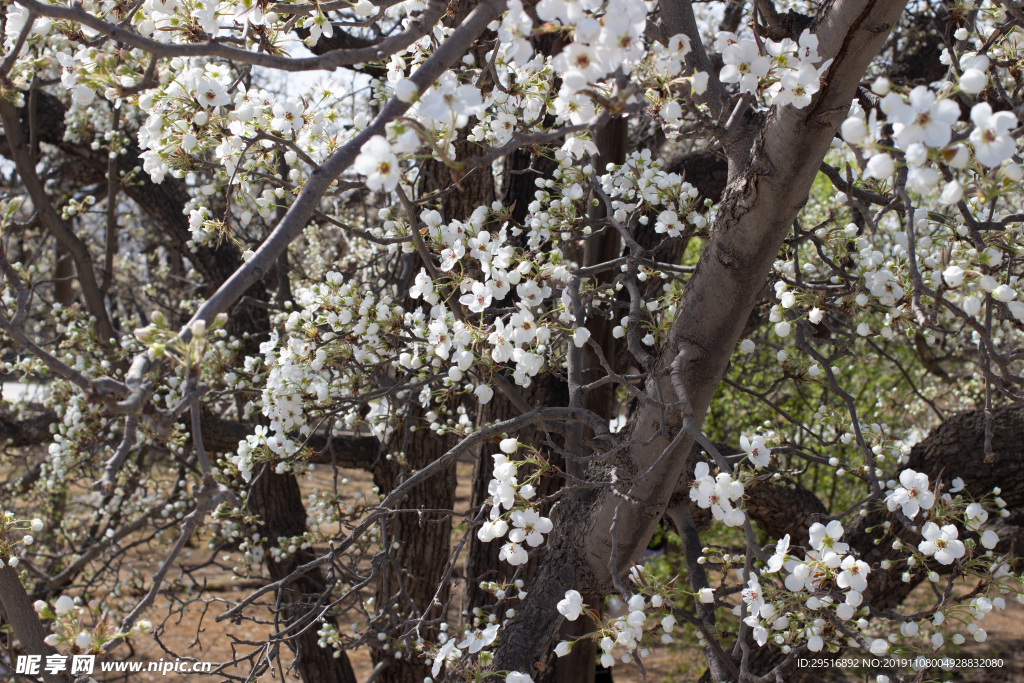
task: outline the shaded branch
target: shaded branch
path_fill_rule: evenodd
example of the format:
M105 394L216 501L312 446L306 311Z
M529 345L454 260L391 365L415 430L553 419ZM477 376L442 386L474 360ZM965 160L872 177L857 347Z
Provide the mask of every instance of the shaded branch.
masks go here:
M291 58L235 48L220 42L209 41L187 44L163 43L102 20L83 9L80 5L69 7L45 4L34 0L15 0L19 4L40 15L84 25L114 40L161 58L210 56L218 57L235 62L292 72L314 70L333 70L339 67L378 61L407 48L424 36L443 15L445 10L444 3L433 0L427 4L427 9L402 32L375 45L347 50L334 50L317 57Z

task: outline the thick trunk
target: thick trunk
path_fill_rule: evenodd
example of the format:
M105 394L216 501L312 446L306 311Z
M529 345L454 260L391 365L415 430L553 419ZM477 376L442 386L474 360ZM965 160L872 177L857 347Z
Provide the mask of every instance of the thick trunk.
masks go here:
M303 632L288 643L295 655L295 668L305 683L356 683L356 678L346 655L335 658L331 650L318 646L318 624L305 628L308 623L308 607L328 588L321 570L317 569L299 577L284 588L281 601L284 606L279 616L283 624L291 624L301 619ZM306 511L303 504L301 492L294 476L277 474L269 466L255 482L252 488L250 503L263 521L260 532L270 546L277 545L280 538L298 536L306 532ZM286 577L299 566L316 558L309 550L300 549L294 554L278 563L268 551L266 555L266 563L271 579L275 582Z
M773 539L779 539L789 533L791 545L807 547L809 539L808 529L813 523L822 521L827 512L825 505L809 490L797 484L786 485L767 481L760 481L746 488L744 498L745 508L750 519Z
M710 198L716 203L720 200L728 182L728 163L720 154L706 150L677 154L663 161L663 169L667 172L679 173L683 178L697 189L699 194L697 200L702 203L705 199Z
M682 375L696 426L700 424L783 241L805 200L820 164L866 68L902 12L903 3L862 0L840 0L824 7L816 27L821 54L835 59L826 76L826 84L814 103L805 109L777 108L764 115L746 114L736 130L725 133L732 179L699 263L687 287L655 369L665 371L683 349L693 354ZM655 436L662 427L679 430L681 418L664 425L662 410L647 405L639 408L628 432L631 439L650 443L610 462L589 467L590 479L607 481L614 466L618 491L582 491L565 498L545 564L516 617L511 621L496 654L494 669L534 672L534 664L546 654L562 620L553 606L570 587L585 594L610 592L612 572L621 574L646 546L682 473L693 439L681 438L670 456L659 460L675 436ZM663 3L667 36L684 31L693 16L688 2ZM649 393L679 400L668 376L648 388Z
M415 646L418 638L435 641L438 633L437 624L445 619L451 591L443 578L450 570L452 516L438 511L455 508L456 471L453 467L412 490L395 513L387 518L385 544L399 543L397 549L389 550L390 558L378 579L376 598L378 610L393 617L384 622L389 650L377 647L373 651L374 663L388 662L379 675L383 683L420 683L430 675L430 662L407 646ZM494 179L489 167L478 168L468 175L460 177L442 162L430 159L421 163L419 195L445 192L437 204L445 221L467 220L478 206L491 204L495 196ZM410 470L419 470L437 459L456 443L453 436L440 437L426 427L425 411L414 407L405 428L395 433L386 445L389 453L404 452L408 465L401 465L395 460L384 460L374 471L374 479L383 494L388 493L408 477ZM454 144L458 160L476 155L480 148L464 139L468 129L463 129ZM405 622L417 618L432 622L411 631ZM480 494L475 485L472 495L475 505ZM416 303L408 300L406 308L415 308ZM470 579L470 591L479 584ZM417 431L408 430L408 425L417 425ZM394 656L400 647L402 657ZM474 533L469 543L477 541Z
M544 671L537 679L539 683L595 683L598 651L597 642L589 639L578 643L569 654L563 657L557 657L552 650L548 655ZM564 621L559 630L559 640L573 641L596 630L596 625L587 615L581 615L575 622ZM612 673L606 669L606 675L610 678ZM588 600L593 604L596 600ZM600 603L599 599L595 602Z
M262 520L261 534L268 546L276 545L279 537L301 536L307 532L306 520L307 516L301 491L294 473L278 474L269 466L254 483L249 501L251 508ZM289 644L295 654L295 667L304 683L355 683L355 676L347 654L342 651L337 658L332 650L321 648L318 643L319 624L313 624ZM295 605L284 610L282 617L286 624L305 619L307 612L300 603L312 603L328 588L322 571L318 569L304 575L284 588L283 603ZM270 327L266 309L249 307L247 313L235 317L232 322L235 334L249 333L240 351L246 354L258 353L259 344L266 336ZM211 414L201 421L202 432L215 432L216 436L209 447L216 445L216 450L231 452L237 448L237 442L252 430L252 426L220 420ZM267 552L267 569L273 581L283 579L299 566L315 558L310 550L301 550L279 563ZM216 262L217 286L235 269L229 255L218 249L219 258ZM262 300L267 296L263 280L257 280L247 291L248 295ZM235 427L235 433L217 428L224 424ZM337 625L334 617L326 617L333 623Z
M434 192L443 191L454 185L453 191L448 191L441 199L439 208L445 221L466 220L478 206L491 204L495 197L494 179L489 167L480 167L461 177L442 162L430 159L422 163L420 173L421 180L420 194L424 196ZM460 137L453 142L456 152L456 159L463 160L476 156L482 151L479 146L464 139L469 129L465 128L460 130Z
M941 473L944 490L948 489L953 478L962 477L966 490L977 496L985 495L998 486L1001 490L1000 495L1011 509L1024 506L1024 409L1019 404L993 408L992 436L993 462L984 463L985 421L983 410L968 411L949 418L913 448L907 468L928 474L933 483Z
M517 224L522 225L528 213L528 207L537 188L535 183L538 178L547 178L557 167L557 162L550 156L535 155L524 149L517 149L506 158L501 187L502 194L501 200L504 207L511 209L512 218Z
M629 139L627 118L616 117L595 134L595 143L600 151L594 162L595 169L603 170L608 163L622 164L625 160ZM608 228L601 234L586 241L584 248L583 266L592 266L619 258L622 246L622 239L618 231ZM584 407L606 419L613 417L615 385L608 383L584 395ZM614 310L609 312L609 317L596 316L587 321L587 328L591 331L592 339L603 349L612 349L616 343L611 331L618 323L618 315ZM593 382L606 374L594 349L588 345L583 350L583 370L582 381L586 383ZM590 218L604 218L605 210L603 204L591 206L588 214ZM598 276L598 284L611 282L616 274L613 270ZM583 472L577 463L569 463L570 472L578 476Z
M526 672L538 678L541 674L540 670L547 662L553 647L552 640L564 622L563 617L553 608L568 590L580 587L588 578L582 558L582 550L591 531L588 525L570 523L574 520L585 519L588 513L598 501L599 493L594 490L586 490L575 495L564 497L553 515L559 538L557 542L551 542L543 563L534 579L528 587L528 596L521 604L514 619L505 629L496 652L495 669Z
M455 501L456 473L453 466L410 490L409 494L386 519L383 527L382 542L387 548L388 558L379 576L376 591L376 608L385 618L379 630L387 634L387 641L376 641L372 655L375 663L388 662L378 675L381 683L421 683L430 673L429 662L415 649L417 638L436 640L439 622L444 620L449 593L444 577L448 569L452 523L451 515L442 511L453 509ZM388 444L388 451L393 454L405 452L408 466L403 466L394 459L384 461L374 472L374 482L385 495L408 477L410 470L419 470L436 460L455 444L453 436L440 437L423 425L425 419L412 417L411 422L421 427L412 433L396 432ZM416 630L409 629L409 621L418 619L428 620ZM379 645L389 643L388 651ZM396 658L396 650L401 652L401 658Z
M521 225L536 191L535 180L554 170L556 164L547 156L532 155L524 150L516 150L506 161L502 201L505 206L511 207L514 220ZM559 658L548 652L539 673L533 677L539 683L594 683L597 644L584 640L567 657ZM481 543L473 537L467 567L469 606L493 602L493 597L481 590L473 579L489 573L501 580L512 577L513 567L498 559L500 543ZM628 125L625 119L619 118L612 121L597 134L595 142L602 151L594 166L602 169L606 163L623 163L628 145ZM569 405L568 386L552 375L546 373L521 393L530 405L546 406ZM622 240L616 232L609 232L588 242L583 258L585 264L593 265L618 256ZM567 462L556 451L540 446L545 437L543 431L531 427L518 435L520 442L541 450L552 464L576 476L583 473L579 463ZM486 487L491 478L492 462L490 456L494 449L482 451L474 475L474 505L486 499ZM614 396L609 385L606 389L587 396L587 408L607 418L612 417ZM519 412L505 396L496 395L486 410L486 420L505 420ZM599 343L612 342L611 330L616 323L596 317L589 326ZM520 575L528 585L532 583L546 555L542 552L533 555ZM561 478L545 477L538 488L538 497L544 497L553 493L563 484ZM561 638L584 635L589 620L583 618L574 623L566 623ZM605 374L589 347L585 349L584 366L591 366L590 380ZM499 605L498 613L504 611L504 605ZM547 53L551 46L542 46ZM550 513L544 508L542 514Z

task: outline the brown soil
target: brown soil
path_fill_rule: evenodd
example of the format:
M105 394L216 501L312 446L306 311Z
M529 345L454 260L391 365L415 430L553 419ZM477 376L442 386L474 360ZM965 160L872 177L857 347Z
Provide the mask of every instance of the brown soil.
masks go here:
M253 589L251 582L231 582L220 569L210 568L194 574L207 582L209 605L204 615L200 602L184 615L176 615L164 621L168 607L167 600L158 600L158 606L147 616L156 624L164 622L159 638L140 638L134 644L132 653L122 646L111 659L152 662L175 659L173 653L205 662L222 662L253 651L253 646L237 645L233 654L232 643L241 641L260 642L273 630L271 611L265 608L246 611L247 615L259 618L260 623L245 621L238 624L214 621L226 605L240 601ZM1024 683L1024 607L1010 597L1005 611L993 610L981 624L990 636L985 643L977 643L971 638L955 652L943 651L948 655L1002 658L1004 667L958 671L943 675L934 671L937 680L974 682ZM644 661L647 682L682 683L697 681L706 668L700 651L684 636L671 646L656 648ZM137 674L101 673L97 665L96 680L177 683L186 681L221 680L207 674L142 672ZM456 511L464 511L469 505L472 463L459 462ZM314 488L332 490L334 475L328 466L317 466L312 479L300 477L303 494L311 493ZM359 491L372 500L372 481L368 473L349 469L338 476L349 478L348 492ZM365 681L373 667L366 647L348 652L358 680ZM615 683L640 683L645 678L635 664L618 664L613 668ZM133 563L147 578L156 570L162 557L157 554L138 557ZM824 678L828 680L861 681L865 678L833 670ZM908 604L923 603L931 595L926 586L921 586L908 600ZM292 655L286 650L281 658L286 678L297 680L296 674L287 672ZM190 562L206 559L209 551L202 547L191 550ZM246 661L230 672L245 677L252 668ZM281 677L279 671L263 676L264 683ZM457 608L452 609L451 622L457 622ZM351 623L343 623L342 628L351 628Z

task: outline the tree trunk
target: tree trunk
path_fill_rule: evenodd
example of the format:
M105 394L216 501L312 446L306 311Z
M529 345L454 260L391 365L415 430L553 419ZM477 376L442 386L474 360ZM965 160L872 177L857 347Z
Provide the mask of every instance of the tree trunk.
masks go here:
M599 152L593 164L601 173L609 163L622 164L625 160L629 139L627 118L617 117L608 122L595 136L595 143ZM609 228L602 234L586 241L584 248L583 266L592 266L619 258L622 246L622 238L617 230ZM610 383L584 394L584 407L606 419L613 418L615 385ZM618 323L616 311L612 310L607 316L596 316L587 321L587 327L591 332L592 339L603 349L613 349L615 341L611 331ZM606 374L593 347L586 345L582 353L583 383L593 382ZM606 216L604 204L590 207L587 215L591 218L602 218ZM597 277L598 284L610 283L616 275L616 271L609 271ZM577 463L568 463L569 471L578 476L583 474ZM581 679L576 679L581 683L586 683ZM566 679L559 680L568 683Z
M1001 489L1000 495L1011 509L1024 506L1024 409L1019 405L1007 405L993 409L992 434L993 462L984 463L985 419L983 410L969 411L950 417L913 448L907 468L928 474L934 484L935 478L942 474L943 487L948 490L953 477L963 478L966 490L977 496L984 495L997 486Z
M450 596L449 584L439 587L449 569L451 542L452 516L441 512L411 512L407 511L454 509L457 470L453 467L412 490L396 512L387 518L385 544L399 543L397 549L390 550L386 567L379 577L376 592L376 606L379 613L394 615L382 630L388 635L389 650L374 646L372 654L375 663L388 662L379 675L382 683L420 683L430 675L430 663L416 650L418 638L436 642L439 621L443 621ZM445 222L468 219L477 207L490 204L495 196L494 179L489 167L478 168L462 178L441 162L429 158L421 164L419 190L421 196L448 190L437 203ZM374 472L374 480L383 495L388 493L408 477L410 470L419 470L440 457L457 442L452 436L440 437L426 427L425 410L411 406L405 429L393 435L386 446L390 454L405 453L407 467L396 460L383 460ZM458 160L474 157L481 149L464 138L469 128L463 128L454 143ZM410 632L401 624L404 620L418 618L434 621ZM412 300L406 302L407 311L417 305ZM396 658L396 646L401 648L401 658ZM416 431L409 430L407 425L416 425ZM474 486L473 501L478 496Z
M562 620L553 607L569 588L585 594L605 594L613 588L611 573L622 574L646 547L686 465L693 439L685 436L676 442L661 429L699 428L778 252L815 179L819 167L865 71L903 11L903 3L866 0L840 0L823 6L815 28L822 56L833 59L824 88L806 109L776 108L767 113L738 115L732 130L723 132L731 180L697 267L687 287L654 369L662 373L684 352L689 359L680 373L686 396L678 396L670 377L650 381L646 389L649 395L687 399L692 412L686 424L681 416L669 414L651 405L640 406L631 424L629 438L645 444L610 462L589 466L588 479L608 481L614 473L617 491L581 491L564 498L545 564L496 651L494 669L535 673L534 665L546 655ZM671 0L662 3L663 34L693 33L688 64L706 61L689 1ZM714 97L720 86L708 89L705 97ZM671 446L669 457L660 457Z
M528 206L533 199L537 187L535 181L539 178L545 178L557 168L557 162L550 156L535 155L523 149L517 149L506 158L501 187L501 199L503 206L511 210L512 219L518 224L522 225L528 213ZM525 232L522 241L525 245Z
M378 675L381 683L421 683L430 673L430 666L417 649L419 637L432 642L437 638L439 621L443 621L449 596L447 584L438 592L448 567L452 524L451 515L441 511L454 509L456 474L454 466L412 489L394 512L386 518L381 538L388 557L378 577L375 606L378 614L391 615L378 630L387 634L387 641L371 641L373 663L388 662ZM408 477L410 470L419 470L436 460L456 443L452 436L440 437L423 425L425 421L416 411L408 420L421 426L406 437L404 432L398 432L389 440L388 451L393 454L405 452L409 467L401 465L396 458L384 461L374 472L374 482L385 495ZM432 624L421 624L417 630L407 630L408 621L416 619L433 620ZM385 642L390 646L386 651L381 646ZM400 651L402 658L395 658L396 651Z
M264 521L259 530L268 547L278 544L278 538L300 536L306 532L306 512L295 476L277 474L270 465L253 483L250 503ZM332 650L318 646L318 624L314 624L288 643L295 655L295 668L305 683L356 683L354 672L346 655L335 658ZM320 568L304 574L283 588L282 604L286 606L278 616L284 625L302 619L305 627L307 612L303 605L313 603L328 588ZM271 553L267 552L265 561L272 581L278 581L286 577L299 566L315 559L314 553L300 548L295 554L280 562L275 561Z
M454 190L447 193L441 199L439 208L445 222L456 220L466 220L478 206L491 204L495 197L494 179L489 167L478 167L465 176L460 176L442 162L427 158L421 165L420 176L420 196L445 190L454 185ZM477 144L469 142L465 137L469 127L460 129L458 138L452 142L456 151L456 159L463 160L479 155L482 150Z
M74 299L73 280L75 275L73 262L70 254L60 242L54 241L54 254L55 261L54 280L54 301L66 307L72 304Z

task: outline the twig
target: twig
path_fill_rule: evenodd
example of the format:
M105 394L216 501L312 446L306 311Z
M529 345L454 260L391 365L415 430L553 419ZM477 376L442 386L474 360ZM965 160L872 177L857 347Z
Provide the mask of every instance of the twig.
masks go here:
M120 444L112 457L105 463L104 472L101 478L92 485L93 491L100 491L106 495L112 494L115 486L117 474L131 449L136 442L138 419L137 415L129 415L125 419L124 435Z
M10 85L9 73L13 68L22 49L27 39L33 28L36 15L31 9L25 23L21 30L15 43L11 50L0 65L0 82Z
M108 150L108 177L105 244L105 255L100 290L104 295L108 292L113 280L113 267L114 257L118 249L117 223L116 208L118 192L120 188L117 157L113 147L117 144L117 137L120 125L120 109L112 109L113 119L111 144Z
M36 0L16 0L17 3L40 15L68 21L86 26L112 39L162 58L212 56L236 62L293 72L324 69L333 70L339 67L377 61L407 48L428 33L430 29L443 15L446 8L444 3L432 0L424 12L403 31L374 45L360 48L331 50L319 56L292 58L230 47L221 42L209 41L187 44L163 43L101 20L87 11L80 4L71 7L45 4Z

